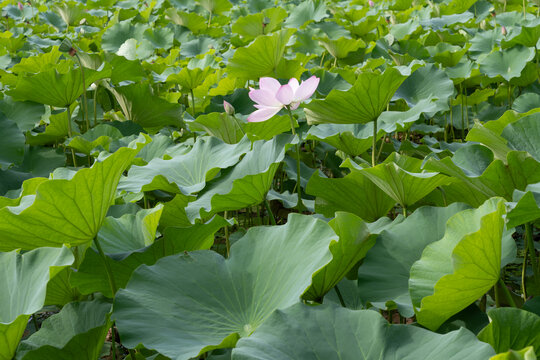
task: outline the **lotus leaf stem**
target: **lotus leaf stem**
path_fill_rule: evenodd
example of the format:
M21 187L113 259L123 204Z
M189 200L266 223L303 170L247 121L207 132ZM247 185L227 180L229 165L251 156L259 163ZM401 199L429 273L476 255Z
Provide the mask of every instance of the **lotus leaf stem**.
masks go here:
M268 200L265 199L264 202L264 204L268 213L268 214L270 221L271 225L276 225L276 222L272 211L269 203Z
M532 227L531 222L525 224L527 246L531 260L531 264L533 271L534 281L537 287L539 287L540 280L540 276L538 266L537 259L535 251Z
M296 163L297 171L297 182L296 186L298 197L298 202L297 207L298 211L301 211L303 207L302 198L301 192L302 192L301 188L301 184L300 161L300 139L299 141L295 146L297 159ZM295 123L290 106L286 106L290 118L291 126L291 130L293 135L296 135L295 127Z
M112 269L108 260L107 257L103 251L97 236L94 237L94 242L98 251L98 252L102 259L104 263L108 278L113 297L116 292L117 292L117 288L112 270Z
M83 100L84 116L84 120L86 124L87 128L87 132L90 128L90 123L88 117L88 107L86 89L85 77L84 73L84 69L78 53L76 52L75 51L75 56L78 62L81 73L82 82L83 88Z
M68 126L68 135L71 139L72 135L71 118L70 105L67 105L66 110L67 110ZM77 167L76 158L74 149L70 147L72 158L74 168L75 167Z
M230 243L228 227L226 224L224 230L226 245L226 253L228 259L230 256ZM226 211L224 211L224 217L226 221L228 217L228 212Z
M377 132L377 120L376 118L373 122L373 130L372 149L372 167L375 167L377 158L376 152Z
M342 307L346 307L346 305L343 298L341 293L337 285L336 284L334 288L340 302Z
M192 106L192 115L195 119L195 103L193 89L191 89L190 92L191 92Z

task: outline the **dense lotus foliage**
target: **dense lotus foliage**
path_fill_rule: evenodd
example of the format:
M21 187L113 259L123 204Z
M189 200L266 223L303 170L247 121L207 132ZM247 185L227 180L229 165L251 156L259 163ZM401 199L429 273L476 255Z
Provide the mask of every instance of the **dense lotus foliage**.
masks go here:
M0 360L191 359L536 359L540 354L540 81L540 3L536 0L315 0L303 1L261 0L40 0L22 1L4 0L0 10Z

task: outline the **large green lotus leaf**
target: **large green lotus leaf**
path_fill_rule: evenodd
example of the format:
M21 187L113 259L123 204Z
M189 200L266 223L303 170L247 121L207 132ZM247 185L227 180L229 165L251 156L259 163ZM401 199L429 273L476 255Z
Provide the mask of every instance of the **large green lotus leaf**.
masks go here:
M20 76L14 89L7 93L18 101L32 101L57 107L66 107L72 104L85 90L82 82L80 69L71 69L65 73L60 73L55 69L51 69L31 76ZM110 67L106 67L103 71L97 71L84 68L85 78L85 85L88 86L94 82L103 78L110 77L111 73Z
M507 81L520 76L527 63L533 59L535 55L535 49L519 45L503 51L496 51L478 60L481 72L491 78L499 76L503 77Z
M382 126L387 134L395 131L406 130L410 128L420 117L424 113L428 113L432 114L438 111L439 107L436 101L430 98L426 99L422 99L410 109L406 111L386 111L381 114L378 119L378 126Z
M110 327L109 314L111 310L111 304L100 299L89 302L73 302L64 306L61 311L44 321L40 330L25 340L19 345L15 359L20 360L70 360L74 359L93 360L99 358L107 332Z
M313 100L305 107L306 117L309 124L328 123L344 124L367 123L376 120L385 109L395 92L405 80L408 76L402 75L396 68L388 68L384 73L380 74L364 72L359 75L353 87L346 91L332 90L324 100Z
M328 246L338 238L329 225L310 216L290 214L286 225L280 226L250 228L244 237L232 245L230 258L226 260L215 252L203 251L171 256L161 259L153 267L141 266L133 274L126 288L119 291L115 299L113 317L116 322L124 344L131 347L141 344L174 359L188 359L215 348L233 347L239 338L248 336L268 318L274 310L288 307L296 302L311 283L313 274L329 262L331 258Z
M167 160L156 158L152 160L145 166L134 166L129 170L127 178L122 180L120 188L132 192L149 191L158 189L174 193L181 193L188 195L202 190L207 182L215 177L221 169L235 165L241 156L250 150L251 143L247 137L237 144L227 144L215 137L199 137L191 151L186 154L179 155Z
M27 131L33 129L40 121L45 111L44 105L32 102L20 101L14 101L10 96L5 96L0 102L0 111L9 119L15 122L21 131Z
M391 325L379 313L368 310L354 310L326 305L312 307L301 304L296 304L283 311L278 309L251 337L241 339L233 351L232 359L237 360L251 359L270 360L278 359L289 360L301 359L306 360L323 359L327 360L350 359L374 360L413 359L454 360L466 359L470 360L485 359L494 354L493 348L480 341L468 330L462 329L442 335L417 327L406 325Z
M327 37L319 38L320 43L334 58L338 59L342 59L346 57L349 53L357 51L360 47L361 48L367 47L364 41L360 39L352 39L348 37L342 37L338 39L334 40Z
M242 36L244 39L249 40L253 39L260 35L268 34L280 27L283 21L287 16L287 11L280 7L266 9L259 13L246 15L238 18L231 27L232 32Z
M37 73L54 68L58 66L58 61L62 54L59 50L57 46L53 46L50 51L32 56L26 57L21 59L20 62L11 67L10 71L18 75L26 73Z
M134 39L139 41L143 40L143 35L146 30L149 29L149 26L145 24L130 24L131 20L119 22L110 27L105 30L102 37L101 46L104 51L113 52L117 52L126 41L130 39Z
M362 170L363 174L388 195L403 206L409 206L417 202L438 187L444 185L451 183L453 179L445 175L433 172L421 171L422 160L393 153L383 163L371 168L366 168Z
M68 136L69 130L69 123L67 111L50 115L49 120L49 125L45 129L45 131L40 133L28 132L26 134L26 142L30 145L46 145L61 142ZM70 115L73 115L73 112L78 108L77 101L70 107L71 111ZM72 131L77 132L78 126L71 118Z
M218 138L228 144L234 144L239 142L243 136L243 129L237 120L232 116L225 113L212 112L212 113L200 115L192 122L188 123L189 127L191 131L206 131L207 134Z
M394 207L395 203L393 199L387 195L364 175L361 171L351 167L351 173L342 178L330 178L322 177L319 172L315 172L308 182L305 192L316 197L315 204L315 211L329 218L333 217L336 211L346 211L357 215L365 221L374 221L385 215Z
M260 36L247 47L237 49L227 65L228 76L237 77L246 79L257 80L261 77L268 76L277 78L284 77L281 73L284 70L278 71L280 63L286 61L283 57L286 45L292 35L295 31L293 28L276 32L270 35Z
M163 12L168 20L169 19L174 23L185 27L195 34L198 34L207 28L207 23L206 19L202 16L194 12L190 12L178 11L174 8L170 8Z
M310 0L308 1L300 2L294 9L290 10L290 14L286 21L285 20L284 26L297 29L302 27L308 22L319 22L324 18L328 16L326 4L322 1L315 0Z
M122 254L114 254L107 256L107 260L112 270L117 288L124 288L128 282L133 272L142 264L153 265L160 258L186 251L204 250L209 249L213 245L215 232L225 226L232 225L220 216L216 216L206 223L180 227L181 226L167 227L163 230L164 236L158 239L150 246ZM76 273L71 274L70 282L72 286L77 288L82 294L91 294L95 292L99 292L108 297L113 298L107 273L103 264L103 260L96 251L89 250ZM135 243L130 247L135 248L139 244Z
M458 46L443 42L441 42L434 46L430 46L426 48L429 52L434 61L440 63L444 67L452 67L457 65L460 61L463 56L467 51L469 47Z
M506 37L501 40L501 46L503 49L511 47L515 45L522 45L531 48L537 47L538 41L540 37L540 20L536 18L528 24L523 24L523 26L513 28L511 33Z
M504 353L498 354L490 358L490 360L537 360L536 355L532 346L530 346L523 349L517 351L515 350L510 350Z
M461 14L465 12L474 5L477 1L478 0L451 0L451 1L441 6L440 10L440 14L443 15L448 15Z
M271 140L266 142L262 140L253 143L253 147L235 167L224 173L207 187L201 195L194 201L189 203L186 208L186 213L191 222L199 218L205 219L221 211L236 210L261 203L266 198L266 194L270 188L276 171L280 164L284 160L287 149L299 139L284 134L278 136Z
M456 180L451 184L444 186L444 190L448 201L459 201L464 202L476 207L491 197L497 196L501 196L511 201L515 189L523 191L528 184L540 182L540 163L524 152L510 151L507 157L507 165L501 160L493 160L480 176L471 175L471 168L467 168L464 164L454 163L452 159L448 157L439 160L429 159L424 166L425 170L437 171L445 174Z
M447 207L421 207L402 221L393 226L387 228L379 235L375 244L368 253L358 271L358 288L362 299L381 309L391 308L394 303L401 315L405 317L411 317L415 314L409 292L409 275L411 267L415 261L419 260L425 247L430 244L443 238L446 223L451 216L467 208L465 204L455 203Z
M536 351L536 355L540 355L540 317L534 313L516 308L497 308L489 311L488 315L490 319L490 323L477 335L480 340L490 344L498 354L512 349L522 349L529 346L533 346Z
M540 137L540 114L535 114L524 117L512 123L505 127L502 133L502 137L508 141L508 145L511 149L521 151L527 151L532 157L538 161L540 161L540 145L538 140Z
M344 152L349 155L354 156L360 155L370 148L372 147L373 129L373 123L372 122L365 124L322 124L314 126L311 126L306 136L306 139L312 139L325 142ZM379 130L377 134L377 140L381 138L385 132L391 132L386 128Z
M106 217L101 228L100 228L97 236L103 249L106 254L120 254L135 251L150 245L154 242L159 221L163 208L163 204L158 204L155 208L141 210L134 214L126 214L118 218L110 217Z
M420 260L416 261L411 268L409 284L411 297L419 324L435 331L444 321L465 308L483 295L498 281L500 273L502 252L502 240L504 225L503 215L505 214L504 201L500 198L491 198L477 209L465 210L455 215L448 220L444 237L440 240L427 246L423 252Z
M67 145L79 152L89 155L95 147L100 147L100 149L108 151L111 141L122 138L123 136L121 132L116 128L107 124L100 124L95 127L87 131L83 134L75 137L69 141Z
M221 14L221 13L229 11L231 9L232 5L228 0L198 0L197 2L206 10L210 13L213 14Z
M252 141L259 140L270 140L277 135L290 131L291 127L290 119L288 115L276 115L266 121L260 122L250 122L244 125L243 127L245 131L248 136Z
M176 74L172 74L167 77L167 82L171 82L176 83L181 86L181 90L187 93L201 85L202 85L206 78L212 73L212 67L207 67L203 69L197 68L191 69L185 66L180 72Z
M40 248L21 254L17 251L5 252L0 252L0 262L2 269L0 300L2 308L0 312L0 360L11 360L14 354L18 343L23 334L30 315L40 310L43 306L45 301L47 284L62 268L71 265L74 260L73 254L67 247L60 248Z
M511 210L508 212L507 217L508 222L506 227L511 228L530 222L534 221L540 218L540 183L528 185L525 189L525 191L515 190L513 196L513 204L511 204Z
M153 94L149 85L143 82L114 88L111 89L117 100L127 120L130 120L140 125L148 131L152 133L159 131L162 127L167 125L178 126L182 125L182 117L180 104L170 102L160 97Z
M0 143L0 170L9 168L12 164L20 164L24 158L25 144L25 136L18 127L16 123L10 120L0 113L0 127L2 130L2 140Z
M335 218L328 223L334 230L339 237L339 241L330 245L330 250L332 254L332 261L313 277L313 282L311 286L303 296L304 299L311 300L320 301L328 291L338 284L341 279L365 256L368 251L375 243L376 236L371 236L370 232L365 222L360 218L354 214L343 212L337 212Z
M512 103L512 109L520 113L525 113L530 111L539 107L538 104L540 104L540 94L529 92L531 93L525 93L517 97Z
M20 248L27 250L43 246L60 246L65 243L74 246L84 244L91 241L97 234L105 218L107 210L116 194L116 188L122 173L131 163L137 153L144 144L135 142L134 148L121 148L102 162L97 162L90 168L86 168L78 171L71 180L51 180L41 183L37 189L35 196L31 195L22 199L18 207L5 207L0 210L0 231L3 235L3 240L0 246L0 250L5 251Z
M445 72L439 69L434 64L429 64L417 70L407 78L395 93L392 99L404 99L411 108L423 100L431 98L436 99L435 103L437 104L438 110L448 110L448 100L453 96L454 88L454 84L448 77Z

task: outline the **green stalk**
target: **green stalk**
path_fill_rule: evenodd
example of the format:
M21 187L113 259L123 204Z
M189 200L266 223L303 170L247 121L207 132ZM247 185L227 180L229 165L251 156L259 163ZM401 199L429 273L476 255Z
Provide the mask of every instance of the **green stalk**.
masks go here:
M90 123L88 117L88 109L87 98L86 87L84 71L80 58L77 52L75 52L75 56L78 62L80 68L82 80L83 88L83 100L84 116L84 120L86 124L87 128L87 132L90 128Z
M377 138L376 140L377 134L377 120L376 118L373 122L373 130L372 149L372 167L375 167L376 165L376 144Z
M526 236L527 246L531 260L531 265L533 269L534 283L535 281L536 286L540 288L540 276L538 266L534 244L533 236L532 231L532 226L530 222L525 224Z
M94 121L94 127L97 126L97 98L99 86L97 82L96 84L96 87L94 91L93 102Z
M116 358L116 337L114 323L115 325L114 321L111 325L111 330L112 340L111 345L112 359L115 360Z
M193 89L191 89L190 92L191 92L192 104L192 115L195 119L195 103Z
M334 288L339 300L341 304L341 306L346 308L346 305L343 298L341 293L337 285Z
M460 84L461 105L461 124L462 128L461 130L462 142L465 138L465 134L464 117L464 106L463 91L462 84Z
M107 258L102 249L98 239L97 237L98 236L94 237L94 242L98 251L98 252L102 259L105 265L110 287L113 295L117 292L117 288L112 270L112 269L107 259Z
M230 244L228 227L226 224L224 231L225 233L226 246L226 250L227 258L231 257L230 256ZM225 220L227 220L228 216L228 212L226 211L225 210L224 215Z
M272 225L276 225L276 222L273 214L269 203L268 200L265 199L264 202L264 204L268 213L269 218Z
M71 118L70 106L69 104L66 109L67 109L68 125L68 135L71 139L72 135ZM75 153L73 148L70 148L72 156L73 164L74 167L77 167Z
M511 103L511 86L509 82L507 83L508 87L507 89L508 103L508 109L511 109L512 104Z
M300 138L299 141L295 146L297 158L297 185L296 185L298 197L298 201L297 208L299 212L301 212L303 208L302 198L301 193L301 185L300 162ZM296 135L294 123L294 120L290 106L286 106L290 118L291 126L291 130L293 135Z
M523 264L522 268L521 279L522 296L524 301L528 300L527 299L526 286L526 270L528 259L528 252L526 248L525 250Z

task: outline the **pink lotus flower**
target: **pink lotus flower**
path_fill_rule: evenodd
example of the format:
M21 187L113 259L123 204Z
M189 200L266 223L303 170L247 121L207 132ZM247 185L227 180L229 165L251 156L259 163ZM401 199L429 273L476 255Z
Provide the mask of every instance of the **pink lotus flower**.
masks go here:
M369 4L370 7L374 7L375 3L371 0L369 0L368 4Z
M23 9L23 4L20 2L18 2L18 8L21 12Z
M261 78L259 82L259 89L250 88L249 97L258 104L253 105L258 109L248 116L247 122L261 122L269 119L280 111L283 107L287 107L293 110L297 108L301 102L311 97L315 91L319 83L320 79L315 76L313 76L299 84L298 80L294 78L290 79L287 85L281 85L276 79L268 77Z

